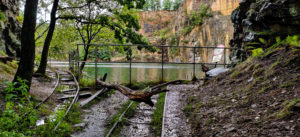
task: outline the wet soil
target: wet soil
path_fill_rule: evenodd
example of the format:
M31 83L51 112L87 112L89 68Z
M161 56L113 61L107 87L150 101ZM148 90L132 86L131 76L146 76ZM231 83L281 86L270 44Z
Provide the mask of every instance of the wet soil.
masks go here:
M183 109L186 104L186 99L188 99L189 98L186 93L199 87L197 86L199 85L186 84L184 85L170 85L166 88L170 91L166 93L164 109L163 127L162 130L162 137L186 137L191 136L190 126L187 122L187 119L183 111Z
M72 136L77 137L101 137L105 136L105 132L107 128L107 124L108 124L110 118L116 114L120 109L123 103L124 104L128 99L128 98L119 92L115 92L115 94L112 94L110 97L102 99L102 100L85 109L83 109L84 112L83 117L84 117L83 121L86 125L83 129L82 131L73 134Z

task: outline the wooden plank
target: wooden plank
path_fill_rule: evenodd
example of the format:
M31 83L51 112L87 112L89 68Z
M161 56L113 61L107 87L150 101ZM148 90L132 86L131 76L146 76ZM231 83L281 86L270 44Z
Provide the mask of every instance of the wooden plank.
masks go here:
M84 106L93 100L98 96L108 91L108 89L106 88L104 88L100 90L96 93L87 99L81 102L80 101L80 106L83 107Z
M87 92L85 93L81 93L79 96L79 98L82 98L89 97L93 94L91 92ZM72 94L74 95L64 95L58 99L62 100L70 98L73 98L77 95Z

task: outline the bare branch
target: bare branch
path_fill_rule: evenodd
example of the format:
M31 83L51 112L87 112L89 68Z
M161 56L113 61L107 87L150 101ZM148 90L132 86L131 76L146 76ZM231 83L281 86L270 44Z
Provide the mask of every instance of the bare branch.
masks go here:
M43 36L49 29L49 27L46 28L48 29L46 29L42 32L43 33L39 35L35 40L36 41L42 37L43 37Z
M49 21L45 21L41 23L34 29L36 30L40 27L42 26L47 22Z

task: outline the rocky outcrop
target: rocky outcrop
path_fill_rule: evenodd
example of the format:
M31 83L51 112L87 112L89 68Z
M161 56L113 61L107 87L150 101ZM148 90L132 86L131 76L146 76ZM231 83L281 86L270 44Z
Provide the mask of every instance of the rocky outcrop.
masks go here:
M289 35L300 34L300 0L242 0L239 7L232 14L231 18L234 25L234 36L230 43L231 47L235 47L239 49L232 52L231 53L230 57L233 62L237 62L245 60L248 55L247 50L248 46L256 47L261 48L269 48L265 45L271 45L269 44L263 44L259 43L259 38L263 38L270 43L274 42L276 37L280 37L282 39Z
M18 0L0 0L0 9L2 14L5 15L5 19L4 19L0 21L0 51L4 51L7 55L12 56L19 56L20 45L20 40L21 24L18 20L17 17L19 17L19 10L18 6L19 4Z
M159 15L156 16L155 20L160 20L156 17L162 16L164 20L159 23L161 27L151 27L155 29L147 34L151 43L153 44L168 45L175 45L195 47L214 47L218 45L225 45L225 47L229 47L229 42L233 37L233 33L234 29L231 21L230 16L233 10L237 8L239 4L239 0L185 0L177 11L168 11L168 15L167 13L161 11ZM187 33L183 31L187 30L190 26L189 21L189 16L194 12L201 9L202 5L206 5L213 17L203 19L203 24L194 27ZM182 49L176 50L172 49L168 49L168 56L170 61L175 62L191 62L193 59L193 50L189 49ZM204 62L211 63L213 54L213 50L208 50L205 49L201 50L196 50L196 62ZM158 11L147 11L146 13L142 13L142 22L140 22L141 26L148 24L149 20L145 20L150 16L153 18L155 16L151 15ZM162 36L156 36L152 33L163 29L169 32L166 35L164 40ZM226 57L226 63L230 63L228 53ZM142 26L142 30L140 32L146 31ZM167 24L163 22L170 22ZM170 21L166 21L167 18ZM224 60L224 57L221 58Z

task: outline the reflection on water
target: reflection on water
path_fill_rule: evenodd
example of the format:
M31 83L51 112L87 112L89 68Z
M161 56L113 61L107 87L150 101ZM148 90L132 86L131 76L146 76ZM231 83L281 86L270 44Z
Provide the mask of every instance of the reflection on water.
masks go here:
M132 81L142 82L151 81L156 81L161 80L161 68L162 68L161 64L157 63L146 64L144 63L135 63L137 64L132 64L131 77ZM98 77L102 76L106 73L108 73L107 81L113 83L124 83L129 82L129 77L130 73L129 64L125 64L121 63L114 64L102 63L103 64L98 64ZM179 79L184 80L191 80L193 75L193 65L164 64L164 80L170 81L171 80L175 80ZM85 67L85 68L83 72L85 76L92 78L96 77L95 76L95 65L91 64L90 64ZM196 74L197 78L198 78L202 76L201 74L200 65L196 65Z
M127 63L101 63L97 64L98 78L106 73L108 73L107 81L111 83L128 83L130 78L129 77L130 73L129 70L129 64ZM161 80L161 69L162 67L160 63L133 63L132 66L131 77L132 81L142 82L153 81L157 81ZM189 64L164 64L164 80L170 81L171 80L175 80L179 79L184 80L191 80L193 75L193 65ZM85 67L83 71L83 76L86 77L93 79L95 78L95 64L91 63L85 65ZM52 62L51 61L50 66L54 67L67 68L68 66L68 62ZM198 78L203 77L203 74L201 70L201 66L200 65L196 65L195 70L197 79Z

